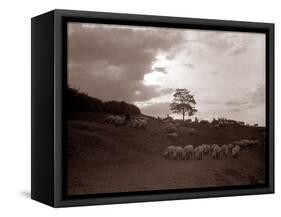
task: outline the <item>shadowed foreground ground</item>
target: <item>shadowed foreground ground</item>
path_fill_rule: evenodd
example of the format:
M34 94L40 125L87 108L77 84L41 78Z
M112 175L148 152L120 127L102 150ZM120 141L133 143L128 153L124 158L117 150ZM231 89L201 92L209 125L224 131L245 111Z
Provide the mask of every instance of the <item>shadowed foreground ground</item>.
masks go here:
M261 128L237 126L226 126L218 129L214 129L208 126L197 126L195 135L189 135L187 128L181 127L179 131L179 141L175 143L170 141L166 137L165 128L165 124L159 124L155 119L149 119L149 125L147 129L127 129L123 127L117 127L101 123L105 115L92 113L71 113L68 123L67 175L67 187L69 195L138 191L172 189L221 186L243 185L263 183L265 179L265 163L262 133L263 129ZM243 149L239 157L235 159L229 156L221 160L214 160L209 156L204 156L203 161L176 161L163 159L163 150L170 145L180 145L184 146L188 144L199 145L203 143L211 144L216 143L220 145L226 143L240 139L259 139L260 143L258 147L252 147Z

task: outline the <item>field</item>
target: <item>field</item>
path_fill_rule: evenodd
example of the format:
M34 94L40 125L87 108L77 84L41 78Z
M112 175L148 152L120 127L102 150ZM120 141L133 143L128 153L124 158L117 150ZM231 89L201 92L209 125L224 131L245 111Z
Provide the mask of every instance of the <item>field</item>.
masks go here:
M186 126L179 129L179 138L177 142L173 142L166 137L165 124L158 123L156 119L150 118L147 129L140 129L120 127L102 123L102 121L106 116L105 114L86 112L71 112L69 116L67 124L68 130L67 140L68 144L67 153L67 193L71 195L120 192L172 189L243 185L265 183L265 163L264 144L262 134L264 129L259 127L233 126L223 126L216 129L208 125L200 125L193 126L196 130L194 135L190 135ZM220 160L214 160L208 155L204 155L203 161L189 160L168 160L163 157L163 152L166 147L170 145L179 145L183 146L190 144L196 146L203 143L210 144L216 143L220 145L241 139L258 139L260 142L257 147L250 147L242 149L240 154L236 159L229 156Z

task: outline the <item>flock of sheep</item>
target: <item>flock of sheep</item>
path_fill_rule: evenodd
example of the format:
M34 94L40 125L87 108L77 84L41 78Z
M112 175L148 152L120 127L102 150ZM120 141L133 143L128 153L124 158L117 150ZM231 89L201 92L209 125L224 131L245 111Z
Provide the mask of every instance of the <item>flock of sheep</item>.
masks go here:
M219 160L230 155L235 158L238 156L242 148L251 146L255 146L259 144L258 140L243 139L239 141L234 141L229 144L220 145L216 144L205 144L199 145L195 147L192 145L188 145L184 147L178 146L170 146L166 148L164 152L164 156L166 159L183 160L202 160L205 155L211 155L213 159L217 159ZM121 116L113 115L109 115L104 119L103 123L108 123L117 126L122 126L126 125L128 127L137 128L141 128L145 129L148 124L148 120L144 117L135 117L130 120L126 120L126 118ZM178 129L182 126L178 123L169 122L166 128L167 136L170 140L177 141L178 137ZM188 131L190 135L194 135L196 131L194 128L189 128Z
M178 136L178 130L180 127L181 126L180 123L175 123L174 125L171 121L166 128L167 136L169 139L173 140L177 140ZM188 132L191 134L189 135L193 135L195 133L195 129L194 128L190 128L189 130L188 128Z
M215 144L210 145L208 144L203 144L196 147L192 145L188 145L184 147L178 146L170 146L166 148L164 152L164 156L166 159L183 160L202 160L204 155L211 155L213 159L215 159L219 160L230 155L234 158L238 156L240 152L242 147L244 147L255 146L259 144L259 140L254 140L242 139L244 140L236 141L231 142L233 143L221 145Z
M148 123L147 119L144 117L133 118L132 120L128 121L126 121L125 117L116 115L108 115L103 121L103 123L106 123L111 124L118 127L119 126L123 126L125 125L129 127L137 128L141 128L145 129L147 127Z

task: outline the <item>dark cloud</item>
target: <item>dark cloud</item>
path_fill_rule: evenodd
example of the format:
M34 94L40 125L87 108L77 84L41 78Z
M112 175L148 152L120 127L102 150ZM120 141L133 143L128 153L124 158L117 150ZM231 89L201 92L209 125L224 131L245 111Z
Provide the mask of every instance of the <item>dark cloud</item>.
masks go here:
M107 100L112 99L131 101L147 100L166 93L168 90L159 90L160 86L144 86L143 81L144 75L152 71L152 66L159 52L167 52L179 44L183 41L183 36L179 30L175 30L158 28L140 28L118 27L110 25L84 25L77 23L70 23L68 29L68 61L69 85L96 97ZM158 67L155 70L165 72L166 68Z
M119 71L123 70L116 67L107 66L103 64L95 64L93 71L87 69L85 70L83 65L70 66L68 70L69 72L69 79L74 87L92 96L105 100L124 100L129 102L142 101L146 101L146 100L173 92L173 89L169 88L161 88L156 85L145 86L141 80L136 79L132 79L128 76L119 76ZM91 66L87 66L86 68L91 68Z

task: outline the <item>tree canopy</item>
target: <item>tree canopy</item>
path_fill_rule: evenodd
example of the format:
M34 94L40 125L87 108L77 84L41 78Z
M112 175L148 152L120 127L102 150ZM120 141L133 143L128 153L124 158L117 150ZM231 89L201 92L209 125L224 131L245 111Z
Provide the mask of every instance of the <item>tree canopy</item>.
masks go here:
M181 113L183 117L183 121L184 121L186 113L187 113L188 116L190 116L194 115L197 111L196 107L195 109L196 102L194 98L194 94L193 96L188 89L184 88L182 89L176 89L176 91L173 95L174 99L173 99L171 104L170 105L170 110L175 113Z
M99 99L88 95L75 89L68 87L67 90L67 109L70 111L83 111L107 113L118 114L128 114L136 115L141 114L141 113L140 109L136 106L123 101L115 101L115 100L103 102L103 101Z

